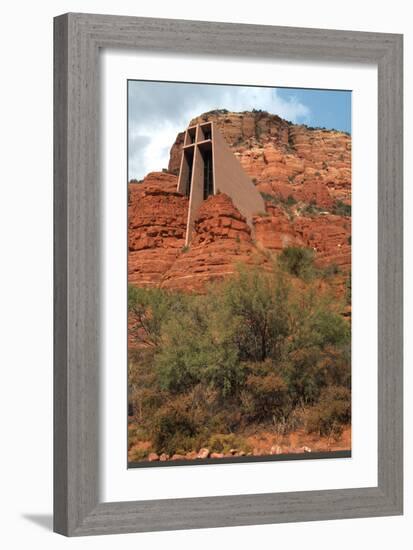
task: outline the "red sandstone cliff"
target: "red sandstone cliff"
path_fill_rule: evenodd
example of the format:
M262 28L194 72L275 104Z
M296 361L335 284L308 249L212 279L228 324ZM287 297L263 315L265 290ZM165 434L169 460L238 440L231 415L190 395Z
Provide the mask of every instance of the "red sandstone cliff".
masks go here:
M345 133L320 129L312 129L302 125L294 125L277 116L262 112L227 113L222 111L215 111L202 115L192 120L190 125L205 121L213 121L219 129L246 172L254 179L260 192L282 196L286 198L291 195L298 201L314 202L321 207L331 207L335 200L351 203L351 137ZM180 133L171 149L169 170L174 173L178 173L184 134Z
M172 266L166 273L161 284L162 287L184 290L188 289L202 291L206 283L218 280L234 273L237 263L262 263L266 261L265 256L258 250L251 237L251 230L245 219L234 206L230 198L224 194L211 196L202 204L195 222L191 245L180 255Z
M140 286L159 286L165 273L173 265L180 253L185 241L186 224L188 207L188 199L176 192L177 179L175 175L154 172L149 174L142 183L129 184L128 205L128 282Z
M312 247L316 253L316 262L321 266L335 264L344 272L349 270L351 263L351 216L336 215L337 200L351 205L351 138L345 133L305 127L291 124L275 115L261 112L235 113L217 111L199 116L190 123L206 120L214 121L244 168L266 199L266 211L254 218L254 233L226 195L215 195L204 202L197 216L192 242L189 248L184 247L188 205L188 199L177 193L176 188L183 138L183 133L179 134L171 149L168 173L150 172L141 184L129 184L129 257L128 266L129 282L141 286L158 286L166 288L201 291L205 284L233 273L237 262L266 263L266 250L277 252L289 245Z

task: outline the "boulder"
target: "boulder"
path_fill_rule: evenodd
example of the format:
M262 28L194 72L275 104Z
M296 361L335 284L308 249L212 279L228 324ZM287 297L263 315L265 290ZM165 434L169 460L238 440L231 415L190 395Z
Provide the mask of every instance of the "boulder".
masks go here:
M210 452L208 448L201 448L198 453L197 458L202 459L208 458Z
M160 458L158 454L153 452L148 454L148 461L150 462L159 461Z
M282 449L279 445L275 445L271 447L270 452L271 455L279 455L283 453Z

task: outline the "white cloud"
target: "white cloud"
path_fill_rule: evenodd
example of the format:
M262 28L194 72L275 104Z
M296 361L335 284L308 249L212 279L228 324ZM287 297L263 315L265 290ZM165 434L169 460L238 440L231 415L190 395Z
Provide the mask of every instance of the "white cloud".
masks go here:
M308 118L310 114L309 108L305 105L299 102L293 95L287 101L279 96L276 89L264 88L241 87L236 90L236 93L232 94L228 91L223 100L226 105L222 107L234 111L239 111L257 109L261 109L277 115L292 122L297 122L302 121Z
M130 178L142 179L148 172L155 171L160 171L168 166L170 148L174 142L177 134L180 131L175 124L171 124L168 120L166 122L155 127L147 126L140 126L139 131L143 134L134 134L130 129L130 140L133 144L129 148L129 174ZM145 141L140 138L144 137Z
M310 110L294 96L293 91L287 100L279 95L276 89L252 87L152 82L129 81L129 178L142 179L149 171L159 171L168 165L170 148L179 132L185 129L191 119L213 109L227 109L231 111L240 111L256 109L262 109L293 122L307 122L310 116Z

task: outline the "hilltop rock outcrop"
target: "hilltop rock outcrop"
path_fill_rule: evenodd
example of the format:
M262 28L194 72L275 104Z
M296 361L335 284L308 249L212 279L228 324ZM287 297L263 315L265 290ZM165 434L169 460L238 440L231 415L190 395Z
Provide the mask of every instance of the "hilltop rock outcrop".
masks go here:
M265 264L268 260L268 251L279 252L288 245L310 247L316 252L316 264L322 268L333 264L345 273L351 268L351 216L337 214L336 204L351 205L351 137L345 133L291 124L277 116L260 111L233 113L221 110L203 114L190 122L214 121L243 167L250 176L266 200L266 211L254 217L252 229L226 194L210 196L202 205L196 218L190 247L185 247L185 237L188 212L188 198L176 192L184 133L178 135L171 149L168 172L155 172L148 174L142 182L129 184L128 221L128 279L131 284L201 292L209 282L223 278L234 272L237 262Z
M291 196L297 201L312 202L321 207L330 208L337 199L346 203L351 203L351 138L347 133L292 124L275 115L260 111L233 113L217 110L197 117L191 121L190 125L206 121L213 121L220 131L245 170L255 182L261 192L284 198ZM179 133L171 149L169 167L170 172L178 173L183 143L183 133Z

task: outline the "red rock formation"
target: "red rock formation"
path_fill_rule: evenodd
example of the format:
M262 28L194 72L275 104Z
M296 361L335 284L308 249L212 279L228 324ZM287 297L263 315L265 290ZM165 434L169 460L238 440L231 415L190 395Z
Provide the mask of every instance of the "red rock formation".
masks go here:
M161 284L162 287L187 291L202 291L207 283L221 279L235 272L237 263L262 263L267 261L254 244L251 237L251 230L245 219L234 206L230 198L225 193L209 197L202 205L195 221L193 236L190 247L181 253L175 262L165 275Z
M346 271L351 269L351 246L350 242L351 230L351 218L331 215L320 215L312 218L306 217L297 217L294 221L294 227L297 235L299 235L306 246L312 248L316 253L316 263L321 267L325 267L329 265L334 265Z
M181 163L182 149L184 142L185 135L185 131L178 133L178 134L174 143L171 148L170 153L170 157L168 167L169 172L175 175L179 175L180 165Z
M261 192L269 195L265 214L255 217L253 235L250 228L229 197L223 194L211 197L203 203L196 219L191 247L184 248L188 206L188 199L176 192L183 140L183 133L178 134L170 153L169 173L156 172L148 174L141 184L129 184L129 255L128 264L129 282L141 286L160 286L166 288L201 292L207 283L233 273L237 262L266 262L266 250L278 252L287 246L306 246L316 250L316 262L320 267L335 264L345 272L351 268L351 218L332 214L334 202L339 200L351 205L351 137L344 133L295 125L264 112L227 113L221 110L198 116L191 124L204 120L214 120L247 173L252 177ZM305 207L310 204L318 206L311 217Z
M267 205L267 216L258 216L253 219L257 246L261 248L275 251L279 251L288 246L305 246L302 236L296 233L294 226L286 212L282 208L269 205Z
M245 170L255 181L260 191L266 193L286 198L291 195L298 201L313 202L321 207L330 208L337 199L351 203L351 137L345 133L320 129L312 129L302 125L294 125L277 116L262 112L227 113L220 111L212 111L192 120L190 125L203 121L214 121ZM184 134L179 134L171 150L169 169L178 173Z
M140 286L158 286L163 276L176 259L184 245L188 206L188 199L176 192L177 176L165 173L150 173L141 184L129 184L128 213L128 282Z
M296 216L291 219L281 207L268 206L268 216L259 216L254 218L254 223L257 246L271 250L280 251L287 246L299 246L312 248L316 254L316 264L322 268L333 264L346 271L351 269L351 247L350 243L351 227L351 218L326 214L312 217L302 216Z

